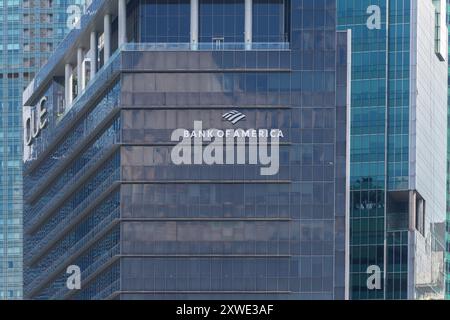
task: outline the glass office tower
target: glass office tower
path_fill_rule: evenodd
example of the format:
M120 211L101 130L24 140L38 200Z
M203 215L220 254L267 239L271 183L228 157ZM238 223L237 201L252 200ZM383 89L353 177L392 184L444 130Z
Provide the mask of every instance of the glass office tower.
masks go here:
M348 33L336 30L336 1L286 0L114 0L108 1L94 0L81 20L81 28L72 31L24 92L24 175L25 203L24 230L25 298L33 299L344 299L346 295L347 188L348 140ZM79 275L80 288L70 281Z
M447 113L447 52L446 1L442 0L338 0L338 28L352 30L351 156L350 209L350 299L441 299L444 295L445 214L446 210L445 190ZM366 284L367 270L372 265L378 266L384 275L381 290L369 290Z
M447 205L446 210L447 214L446 225L446 267L445 271L446 289L446 294L445 299L448 300L450 299L450 130L449 128L448 132L447 143ZM448 102L448 123L450 129L450 68L449 66L449 78L448 84L449 88L448 95L449 93ZM447 0L447 26L450 26L450 1ZM450 50L449 52L449 58L450 56ZM450 32L449 37L450 39Z
M23 211L22 198L22 93L26 85L63 37L68 32L67 21L67 11L69 4L77 3L81 4L81 0L0 0L0 102L1 113L0 128L0 159L1 163L0 176L0 299L20 299L22 295L22 218Z

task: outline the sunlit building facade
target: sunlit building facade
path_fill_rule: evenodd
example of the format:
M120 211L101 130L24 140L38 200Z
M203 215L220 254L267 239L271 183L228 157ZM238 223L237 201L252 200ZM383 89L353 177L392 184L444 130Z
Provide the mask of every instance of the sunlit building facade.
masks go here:
M352 29L351 139L350 188L350 271L349 299L443 299L445 290L444 275L446 197L447 93L447 52L446 1L430 0L338 0L338 25L341 30ZM382 284L379 290L371 290L367 285L367 269L376 265L382 274Z
M29 81L44 63L57 45L69 30L67 19L67 10L71 4L82 4L80 0L0 0L0 106L1 110L0 125L0 272L0 299L20 299L22 295L22 217L23 211L22 196L22 93Z
M446 212L447 210L446 235L446 267L445 271L446 289L446 294L445 299L448 300L450 299L450 130L448 130L447 145L447 203ZM450 129L450 67L449 69L449 78L448 84L449 88L448 95L449 93L448 102L448 123ZM447 0L447 27L450 23L450 1ZM449 37L450 39L450 32Z

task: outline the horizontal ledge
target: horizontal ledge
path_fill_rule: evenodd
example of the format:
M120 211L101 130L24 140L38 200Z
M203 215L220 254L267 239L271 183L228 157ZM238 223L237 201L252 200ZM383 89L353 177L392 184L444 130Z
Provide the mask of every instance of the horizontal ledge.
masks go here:
M260 73L274 72L272 73L279 72L288 73L292 72L292 68L269 68L257 67L235 68L227 68L219 67L215 69L185 69L187 68L179 69L140 69L124 68L119 71L122 73L134 73L132 74L141 73L166 73L164 74L173 73L220 73L253 72Z
M122 258L159 258L157 257L166 258L290 258L294 255L273 255L241 254L178 254L174 255L164 254L120 254L119 257Z
M225 105L221 106L221 105L210 106L206 105L192 106L170 105L165 106L161 105L149 105L147 108L143 105L135 106L123 105L123 104L119 107L124 110L142 110L144 107L145 111L149 109L154 110L203 110L207 109L208 110L237 110L254 109L258 110L262 109L265 110L269 109L278 110L284 110L297 109L297 108L290 106L261 105L259 106L238 106L240 107L235 106ZM155 92L157 94L161 94L159 93Z
M208 291L203 291L116 291L112 293L110 297L114 295L123 294L293 294L297 292L289 291Z
M220 181L214 180L171 180L163 181L159 180L139 181L127 181L123 180L119 182L122 184L291 184L293 180L234 180L224 180Z
M295 220L291 218L247 218L243 217L233 218L208 218L198 217L196 218L121 218L120 220L124 222L136 222L159 221L189 221L187 222L196 221L250 221L286 221L286 222Z

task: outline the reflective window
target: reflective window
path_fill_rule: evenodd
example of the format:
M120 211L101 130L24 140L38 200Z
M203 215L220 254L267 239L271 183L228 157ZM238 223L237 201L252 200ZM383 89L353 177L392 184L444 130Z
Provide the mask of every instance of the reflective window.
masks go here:
M288 40L288 37L286 25L288 24L288 17L285 13L285 9L287 5L288 0L253 0L253 42L284 42Z
M224 42L244 42L244 25L245 21L244 17L245 11L244 0L200 0L199 3L199 42L216 43L221 41Z
M141 41L153 43L182 42L186 43L190 41L190 0L141 0L141 25Z

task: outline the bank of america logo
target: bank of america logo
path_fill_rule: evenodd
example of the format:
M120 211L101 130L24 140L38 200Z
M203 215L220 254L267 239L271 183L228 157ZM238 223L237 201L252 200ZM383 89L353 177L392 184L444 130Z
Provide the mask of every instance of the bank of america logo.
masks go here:
M233 110L229 112L224 114L222 117L224 119L232 123L233 125L237 123L242 120L245 120L246 116L240 112L236 111L237 110Z

